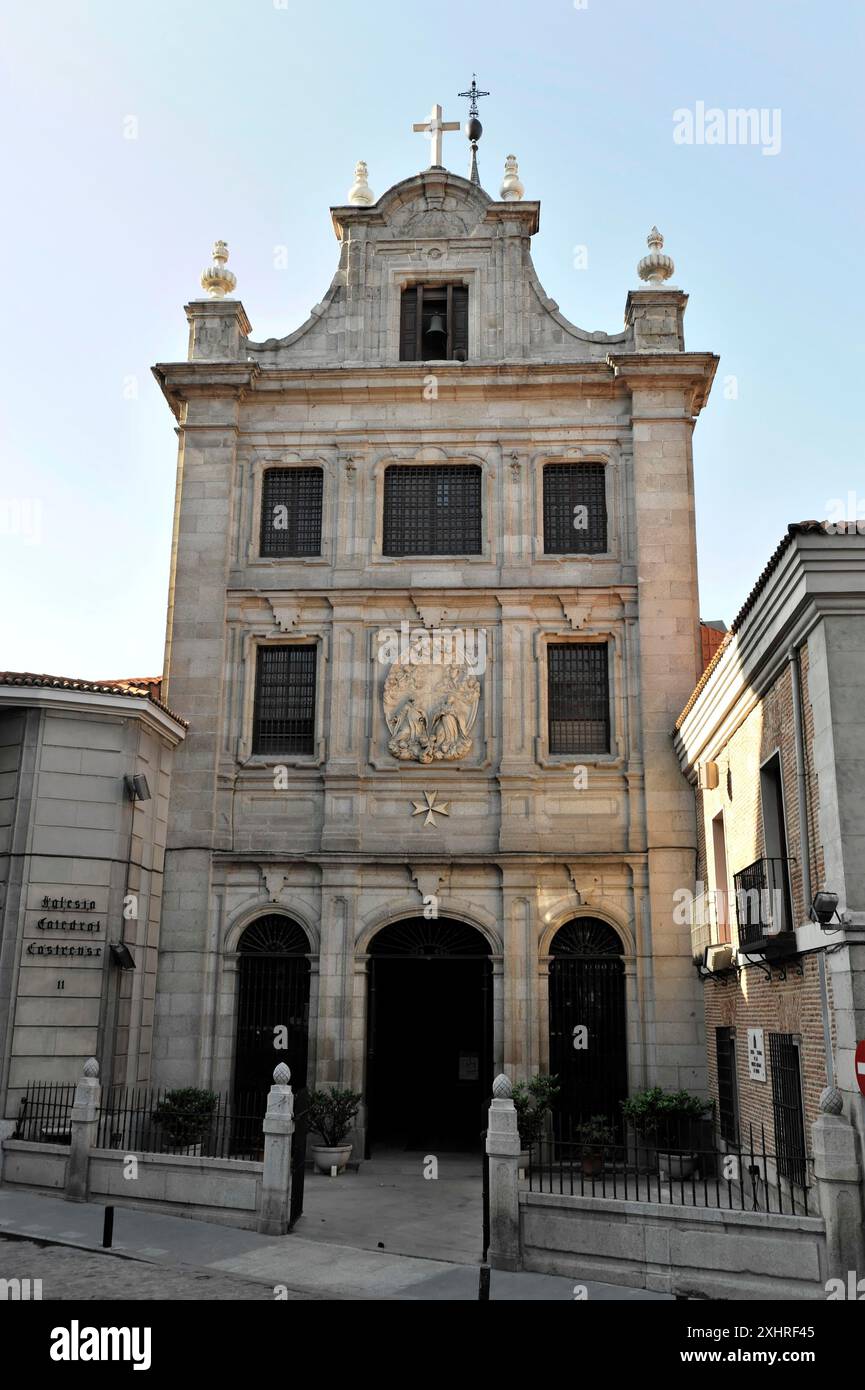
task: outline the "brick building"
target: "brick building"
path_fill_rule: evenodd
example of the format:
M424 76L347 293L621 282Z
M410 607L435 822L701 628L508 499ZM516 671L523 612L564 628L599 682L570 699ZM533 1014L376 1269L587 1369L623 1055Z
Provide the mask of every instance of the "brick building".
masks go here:
M810 1130L825 1086L841 1090L847 1116L863 1136L863 1102L854 1073L854 1045L865 1033L865 759L862 742L865 701L865 537L811 521L790 526L676 722L676 744L683 769L695 786L697 805L697 884L692 906L692 951L704 984L708 1076L722 1140L731 1145L762 1142L788 1157L791 1176L807 1175ZM838 894L837 913L825 924L813 919L812 903L819 890Z

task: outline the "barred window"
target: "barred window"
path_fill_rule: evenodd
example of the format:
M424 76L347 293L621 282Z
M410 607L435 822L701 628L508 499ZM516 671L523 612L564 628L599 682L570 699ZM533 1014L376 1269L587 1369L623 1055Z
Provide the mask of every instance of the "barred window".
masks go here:
M609 751L610 733L609 708L608 653L606 644L566 643L549 645L547 649L548 671L548 710L549 750L551 754L605 753Z
M777 1172L802 1187L807 1182L807 1151L803 1102L801 1056L797 1038L793 1034L769 1033L771 1080Z
M402 291L400 327L400 361L454 360L466 361L468 352L468 289L465 285L411 285Z
M393 465L386 469L384 485L383 554L388 555L465 555L481 553L481 469L471 465Z
M547 464L543 471L544 549L546 554L603 553L607 548L607 520L605 486L605 465L596 463L578 464Z
M718 1098L718 1114L720 1133L723 1139L734 1145L739 1144L738 1103L735 1035L730 1027L720 1027L715 1029L716 1035L716 1051Z
M252 750L254 754L311 754L314 750L315 685L316 679L316 647L312 645L261 646L258 651L257 660Z
M323 469L316 467L306 468L274 468L264 471L262 488L260 550L262 556L301 557L321 554L323 482Z

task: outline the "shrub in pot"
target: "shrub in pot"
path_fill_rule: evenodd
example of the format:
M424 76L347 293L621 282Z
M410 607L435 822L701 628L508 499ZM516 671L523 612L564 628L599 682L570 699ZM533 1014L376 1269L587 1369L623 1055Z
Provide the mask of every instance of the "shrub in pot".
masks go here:
M312 1146L313 1161L318 1172L329 1174L335 1166L339 1172L344 1170L351 1154L352 1144L344 1142L351 1129L362 1099L361 1093L332 1086L327 1090L313 1090L309 1097L309 1127L322 1138L323 1144Z
M584 1176L593 1177L597 1176L602 1172L609 1147L615 1143L615 1134L605 1115L601 1114L592 1116L576 1128L575 1135L576 1141L581 1147L581 1165Z
M622 1103L623 1115L631 1124L638 1139L653 1149L672 1177L687 1177L693 1172L697 1159L695 1151L704 1147L704 1118L712 1109L712 1103L683 1090L668 1093L658 1086L634 1094Z
M210 1129L218 1101L217 1095L211 1091L197 1088L180 1088L167 1092L152 1112L152 1120L163 1132L173 1150L181 1152L189 1150L200 1152L201 1142Z
M517 1115L518 1130L521 1143L520 1167L524 1169L528 1165L530 1145L538 1145L547 1130L547 1120L552 1104L560 1089L557 1076L538 1074L526 1081L517 1081L513 1087L513 1099Z

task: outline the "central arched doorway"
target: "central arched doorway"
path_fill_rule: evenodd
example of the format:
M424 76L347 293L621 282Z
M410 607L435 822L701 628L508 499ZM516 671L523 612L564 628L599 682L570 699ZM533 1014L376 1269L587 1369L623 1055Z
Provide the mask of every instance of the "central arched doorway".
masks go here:
M564 924L556 933L550 945L549 988L549 1026L550 1072L559 1077L560 1091L554 1107L554 1123L558 1138L571 1139L576 1126L596 1115L604 1115L617 1131L622 1121L620 1103L628 1094L625 983L622 941L609 924L595 917L581 917ZM586 1034L575 1036L575 1029L585 1027Z
M238 985L234 1077L235 1110L254 1119L259 1113L263 1116L275 1066L286 1061L291 1071L291 1083L296 1093L306 1086L310 982L309 940L301 926L292 919L276 912L258 917L245 929L238 944Z
M381 930L370 944L366 1086L368 1149L418 1149L428 1152L479 1149L492 1077L492 973L489 944L479 931L456 919L405 919Z

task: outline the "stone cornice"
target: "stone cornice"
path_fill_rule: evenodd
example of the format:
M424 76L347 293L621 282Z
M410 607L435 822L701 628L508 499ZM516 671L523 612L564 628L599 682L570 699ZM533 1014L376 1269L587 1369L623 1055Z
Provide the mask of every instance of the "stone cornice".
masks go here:
M192 396L223 397L242 399L253 385L262 370L255 362L240 362L199 360L173 363L157 363L151 369L175 417L179 417L180 405Z
M562 363L546 362L473 362L465 364L449 362L339 365L335 367L308 367L282 368L262 367L254 362L195 361L157 364L151 369L176 415L178 403L195 396L231 396L248 400L251 394L272 399L273 395L310 400L366 401L375 396L416 401L419 387L429 375L436 378L438 398L466 401L494 396L542 396L561 393L572 399L582 396L624 398L628 385L618 382L610 364L599 362Z
M676 385L680 385L689 390L691 414L698 415L706 403L720 359L712 353L672 352L651 352L609 353L606 359L618 379L624 382L629 390Z

